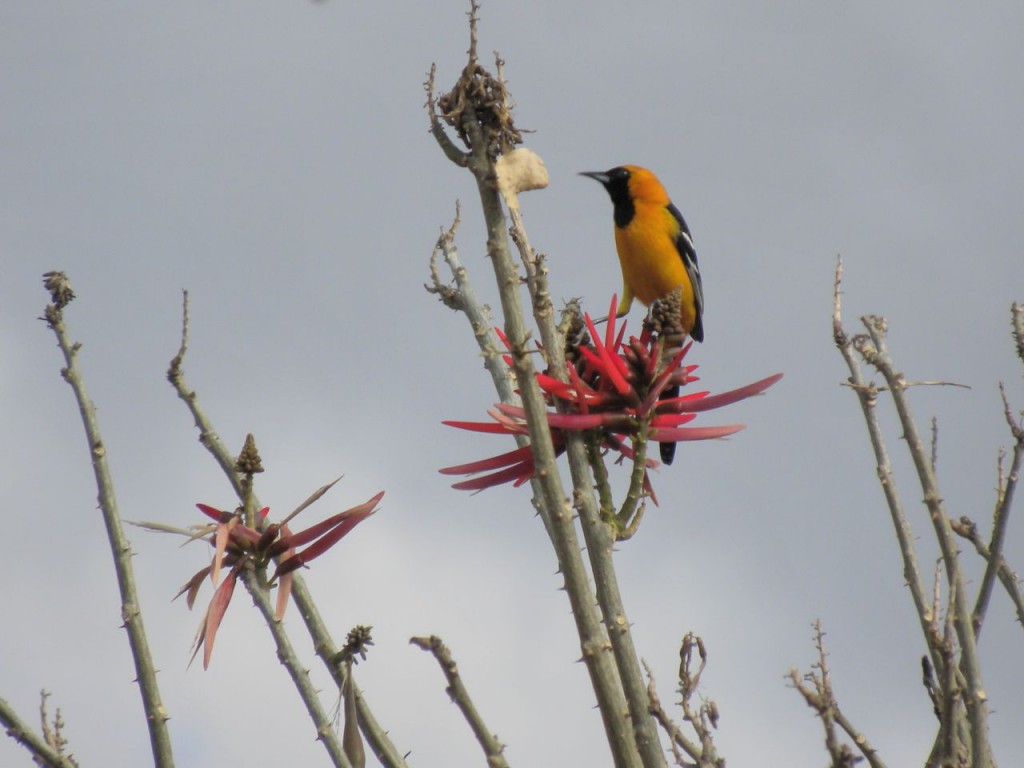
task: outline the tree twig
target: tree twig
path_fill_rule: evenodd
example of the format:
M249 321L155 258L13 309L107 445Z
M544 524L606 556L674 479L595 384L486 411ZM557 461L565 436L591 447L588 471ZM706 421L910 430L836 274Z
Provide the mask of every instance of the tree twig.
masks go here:
M455 242L455 235L461 222L460 207L456 202L456 212L452 225L441 233L431 256L431 283L424 285L427 291L436 295L448 306L464 313L469 322L488 371L502 403L519 404L519 398L515 391L503 361L503 348L494 330L490 308L479 301L467 269L461 262ZM438 267L439 257L443 257L455 281L455 287L448 286L442 281Z
M1015 608L1018 623L1024 628L1024 593L1022 593L1020 578L1010 567L1003 557L993 558L988 546L982 538L975 523L963 515L959 520L951 521L951 526L954 531L963 538L971 542L978 554L989 564L997 561L996 572L997 577L1003 586Z
M916 469L923 496L941 552L952 601L952 615L960 650L960 669L965 679L965 688L962 693L971 732L972 764L976 768L986 768L992 764L987 722L986 695L982 680L973 621L967 602L965 584L955 540L926 448L919 434L906 397L902 374L897 371L886 345L887 328L883 317L868 316L862 319L871 339L871 347L864 346L865 359L886 379L903 431L904 438Z
M432 653L437 661L448 683L446 689L451 699L460 710L482 749L489 768L507 768L508 764L503 754L505 746L496 735L488 729L471 698L449 649L438 636L433 635L428 637L412 637L409 642L422 650Z
M1000 392L1004 409L1004 416L1014 441L1010 470L1001 480L993 516L992 531L986 553L978 549L986 561L986 567L980 583L972 617L975 634L979 636L997 575L1007 588L1017 607L1019 619L1024 620L1019 583L1015 577L1010 579L1012 587L1007 583L1006 572L1010 570L1002 556L1009 516L1024 457L1024 425L1014 418L1004 386L1000 384Z
M818 661L812 665L812 671L802 676L795 667L790 672L790 680L794 688L802 695L806 702L817 714L824 728L826 746L831 758L831 768L852 768L858 759L848 745L841 742L836 731L837 724L854 743L871 768L885 768L885 764L871 745L864 734L857 730L842 712L835 698L831 680L823 638L824 634L820 621L816 620L813 625Z
M654 675L649 665L644 661L643 666L648 677L647 693L650 704L650 710L652 715L668 736L675 763L686 768L693 768L697 763L688 763L680 751L680 747L694 760L699 760L701 756L701 749L699 745L689 740L665 710L658 695Z
M0 697L0 721L6 729L6 734L24 747L32 754L35 763L52 768L80 768L70 755L63 754L48 742L46 738L35 732L26 722L21 719L10 704Z
M903 575L910 592L923 636L927 644L932 616L932 611L919 567L914 541L915 537L905 514L876 410L878 390L874 384L866 381L856 357L853 353L855 341L862 345L862 336L851 340L842 325L841 305L842 258L838 257L835 275L833 315L833 334L836 345L847 365L850 375L848 383L857 395L862 409L876 461L876 469L880 485L886 500L903 563ZM942 667L942 657L928 644L932 665L941 675Z
M249 567L241 570L241 578L270 631L276 646L278 658L288 673L315 727L318 740L322 742L333 764L339 768L352 768L352 764L348 758L332 722L324 710L317 691L313 684L308 671L301 663L281 622L275 616L275 607L269 598L268 591L259 574Z
M1011 306L1011 323L1012 333L1018 358L1024 363L1024 305L1015 301Z
M78 362L78 355L81 345L70 340L64 321L63 309L74 296L64 273L51 272L44 275L44 283L51 296L52 303L45 308L44 319L55 335L67 366L60 372L74 392L87 439L98 492L98 500L111 552L121 599L121 615L128 638L144 710L155 765L161 768L171 768L174 764L173 752L167 724L169 717L161 699L154 665L145 631L140 602L131 561L132 549L122 527L111 473L94 406L86 390Z

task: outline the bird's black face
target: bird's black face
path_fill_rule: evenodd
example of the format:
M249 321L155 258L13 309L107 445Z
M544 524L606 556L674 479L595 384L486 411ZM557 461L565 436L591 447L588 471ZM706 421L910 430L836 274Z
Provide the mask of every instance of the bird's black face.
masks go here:
M634 206L629 189L630 172L627 168L619 166L604 172L584 172L580 174L596 180L602 184L608 193L615 208L615 219L617 225L624 226L632 219L634 212Z

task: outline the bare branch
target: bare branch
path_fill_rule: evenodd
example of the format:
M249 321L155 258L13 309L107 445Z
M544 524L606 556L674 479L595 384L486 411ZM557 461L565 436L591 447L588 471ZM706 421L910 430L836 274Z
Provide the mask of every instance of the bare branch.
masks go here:
M874 384L865 380L859 363L853 353L855 347L863 351L866 340L862 335L850 339L842 326L841 301L842 257L838 257L837 262L834 291L833 333L837 346L850 372L848 383L857 394L865 420L876 461L876 469L881 487L887 503L903 562L903 575L911 594L923 636L927 644L933 615L919 567L914 540L914 534L907 519L898 490L876 410L878 390ZM941 671L942 659L929 645L932 666Z
M508 764L503 755L505 747L496 735L489 730L475 706L463 682L451 653L440 637L433 635L429 637L412 637L409 642L422 650L432 653L442 670L448 683L446 690L452 700L461 711L483 751L489 768L507 768Z
M812 667L812 671L802 676L796 668L791 669L789 677L793 687L802 695L806 702L817 714L824 728L826 746L831 758L831 768L852 768L859 759L847 744L841 743L836 730L837 724L854 743L872 768L885 768L885 764L863 734L856 729L840 709L833 692L823 639L824 635L820 620L813 623L818 660Z
M713 701L703 701L695 709L693 699L699 689L700 679L707 664L707 653L703 640L691 631L683 638L680 649L679 682L680 704L685 720L691 724L700 742L700 751L696 757L699 768L723 768L726 761L718 756L712 738L712 729L717 727L718 713L717 707ZM695 649L699 660L695 669Z
M319 695L307 670L301 663L281 622L275 617L275 608L270 599L266 585L258 574L251 568L243 568L241 572L241 578L270 631L276 646L278 658L288 673L316 729L317 739L322 742L333 764L339 768L353 768L349 760L331 720L323 709Z
M1013 339L1014 339L1018 358L1024 363L1024 305L1016 302L1011 305L1011 323Z
M40 696L40 723L45 740L59 755L65 756L68 761L77 768L78 762L67 751L68 741L64 734L65 725L60 708L56 710L53 720L50 721L47 709L47 701L50 695L48 691L42 690Z
M1014 445L1009 473L1001 476L993 518L992 531L989 543L984 552L975 542L976 548L986 561L986 568L980 584L972 618L976 635L980 635L996 576L1000 578L1017 607L1018 619L1024 623L1024 605L1022 605L1019 581L1004 560L1003 551L1009 515L1024 458L1024 425L1014 417L1004 386L1000 384L1000 392L1004 409L1004 416L1014 441ZM1015 324L1019 319L1019 315L1014 314Z
M887 328L884 319L876 316L862 318L874 348L864 358L879 371L888 384L910 454L915 466L925 502L941 552L953 603L953 619L960 648L960 668L965 679L965 689L962 694L971 728L972 762L978 768L991 765L991 759L985 702L987 698L982 681L973 622L967 603L964 580L959 561L959 555L933 469L911 413L905 393L904 377L897 371L886 345Z
M681 747L693 760L698 760L701 755L701 748L686 737L664 709L659 698L653 673L649 665L644 660L643 665L649 680L647 690L651 713L669 738L671 751L676 764L688 768L693 768L697 763L688 763L680 751Z
M172 359L168 369L167 378L181 399L187 406L199 431L199 440L215 460L229 481L240 501L244 495L240 479L234 469L235 457L227 448L198 404L197 394L188 388L185 380L183 365L188 350L190 322L189 307L189 293L183 290L182 323L182 332L179 350Z
M46 736L40 736L26 723L21 719L7 701L0 697L0 723L6 728L6 734L24 747L32 754L34 762L49 768L79 768L78 763L69 755L64 754L52 744ZM48 695L44 690L42 696L41 712L44 728L49 731L45 710L45 700Z
M154 665L145 631L132 563L132 548L123 530L105 447L101 434L95 408L87 392L78 363L78 355L81 345L70 341L63 317L64 308L74 297L64 273L52 272L44 276L46 288L50 291L52 302L44 310L45 320L55 335L66 364L61 373L74 392L87 439L98 492L98 499L115 569L121 600L121 615L128 638L149 732L154 762L159 768L169 768L174 765L173 752L167 724L169 717L161 699Z
M980 556L989 564L996 562L996 574L1014 605L1017 616L1018 623L1024 627L1024 594L1022 594L1020 578L1010 567L1001 555L993 560L989 547L982 539L975 523L963 515L958 521L951 521L951 526L956 533L971 542Z
M470 154L459 149L451 140L446 133L437 113L437 104L435 93L436 64L432 64L429 72L428 79L424 85L427 92L427 101L426 105L430 121L430 129L432 134L445 155L450 161L461 167L467 167L469 160Z
M519 404L520 400L508 376L508 370L503 361L503 346L494 330L490 307L480 302L466 268L461 262L455 242L455 236L460 223L460 206L456 202L456 213L451 227L441 232L431 257L431 268L432 282L425 286L428 292L438 295L447 306L463 312L469 322L484 361L484 365L490 375L502 403ZM454 288L442 282L437 264L439 255L443 257L456 283ZM524 446L527 441L523 439L517 443Z

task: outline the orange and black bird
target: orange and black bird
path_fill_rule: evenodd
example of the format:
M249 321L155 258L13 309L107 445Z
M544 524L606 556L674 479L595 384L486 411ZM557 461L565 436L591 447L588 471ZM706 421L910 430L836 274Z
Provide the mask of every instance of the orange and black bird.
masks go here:
M666 297L681 288L682 294L680 322L683 330L696 341L703 342L703 291L696 253L689 229L682 215L657 177L646 168L625 164L603 172L587 172L580 174L596 180L602 184L611 198L614 208L615 241L623 278L623 292L616 313L619 317L627 313L635 298L645 305ZM670 465L674 455L675 443L661 443L660 451L663 462ZM666 399L678 395L678 387L663 394Z

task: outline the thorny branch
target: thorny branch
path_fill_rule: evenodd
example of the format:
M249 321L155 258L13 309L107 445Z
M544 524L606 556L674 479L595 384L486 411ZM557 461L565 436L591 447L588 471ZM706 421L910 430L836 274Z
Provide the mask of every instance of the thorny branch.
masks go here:
M650 703L650 712L668 736L673 757L677 765L693 768L724 768L725 760L717 754L712 737L712 730L717 728L719 716L717 704L711 699L704 700L695 706L693 701L700 684L700 679L707 664L707 653L702 639L690 631L683 639L680 648L680 664L678 673L680 702L684 721L690 724L697 738L697 742L691 741L673 721L663 708L657 693L653 673L645 661L644 666L649 681L647 690ZM688 763L680 751L680 747L694 762Z
M461 206L456 202L456 212L452 225L441 232L430 259L431 282L425 285L427 291L438 296L445 305L454 310L463 312L469 322L483 358L485 367L490 374L502 403L518 404L520 400L514 389L503 361L502 346L494 330L490 307L480 302L466 268L460 261L454 237L461 222ZM441 277L439 263L442 256L452 275L455 285L448 285Z
M45 307L44 320L55 335L67 365L60 372L74 392L87 439L98 492L98 500L111 552L121 600L121 616L128 638L149 734L154 763L161 768L170 768L174 765L173 752L167 723L169 716L162 702L153 661L143 622L140 597L136 588L131 545L124 533L105 445L100 430L95 407L86 390L78 360L81 345L70 340L64 321L63 310L75 297L65 273L48 271L44 277L44 285L50 294L52 303Z
M1004 411L1004 416L1014 442L1010 470L1002 477L999 485L993 517L992 530L986 554L974 544L986 562L986 568L982 578L972 616L973 624L976 634L980 633L996 576L1000 578L1017 607L1019 619L1024 619L1022 605L1019 579L1010 570L1003 557L1003 551L1010 512L1024 457L1024 419L1014 417L1004 386L999 385ZM1024 343L1024 333L1017 333L1019 316L1014 314L1015 341L1019 349Z
M669 739L671 751L676 765L692 768L697 763L687 763L680 749L695 760L699 759L701 754L699 746L689 740L665 710L658 695L655 679L651 669L645 660L643 665L649 681L647 689L651 713L665 732Z
M910 410L901 373L897 372L886 345L887 328L883 318L871 316L863 319L872 343L863 347L871 351L864 357L887 381L909 451L915 466L934 532L941 552L952 603L952 616L960 651L959 671L964 677L963 701L970 726L971 758L974 766L981 768L991 765L991 758L987 724L986 695L982 679L974 628L967 602L965 582L954 537L934 473Z
M270 631L276 644L278 658L288 673L315 727L317 740L322 742L333 764L339 768L354 768L350 760L332 723L323 708L318 691L298 656L282 622L276 618L274 607L269 598L269 592L259 573L252 569L244 569L241 578Z
M428 637L412 637L410 643L434 656L446 678L448 684L446 689L451 699L461 711L482 749L489 768L508 768L508 764L503 754L505 746L496 735L488 729L471 698L459 672L456 663L449 650L440 637L432 635Z
M1017 611L1018 617L1024 624L1024 600L1021 596L1020 582L1003 557L1008 515L1024 455L1024 430L1011 411L1004 389L1000 386L1005 416L1015 443L1009 473L1004 470L1004 452L999 452L998 485L991 535L986 543L974 522L965 516L955 521L948 517L936 481L937 427L933 420L930 450L925 444L910 413L905 391L911 384L896 368L887 348L887 327L884 318L872 316L862 318L868 333L849 338L841 324L841 291L842 259L836 269L833 323L835 341L850 371L849 384L859 396L877 461L879 478L890 510L904 562L904 574L914 602L929 654L923 661L923 679L941 725L927 765L946 765L949 760L966 760L976 768L993 765L987 729L987 697L981 679L977 643L996 578L1004 586ZM879 391L890 392L910 452L942 556L940 560L948 595L944 611L941 602L941 576L937 573L933 600L928 603L918 567L913 534L902 508L875 410ZM973 609L968 608L967 589L954 534L969 540L986 564ZM1011 318L1017 352L1024 362L1024 329L1020 304L1013 304ZM884 388L864 380L855 353L884 377Z
M813 625L818 661L812 665L812 671L802 676L796 668L790 670L790 682L820 718L825 734L825 743L831 759L830 768L852 768L861 758L857 757L849 745L841 741L836 730L836 725L852 740L872 768L886 768L884 764L864 735L857 730L842 712L834 696L823 639L824 634L820 621L815 621Z
M903 577L910 591L923 636L928 638L932 612L919 566L914 542L915 536L907 519L895 481L891 463L876 410L879 389L874 383L866 381L854 352L856 340L858 350L862 343L861 338L851 339L843 328L841 313L841 301L842 259L838 258L834 286L833 333L835 343L846 363L850 374L848 383L857 395L863 411L876 461L876 469L881 487L887 503L903 562ZM941 671L943 661L937 652L929 646L932 666Z
M41 694L40 716L42 723L43 735L38 734L26 723L21 719L8 702L0 697L0 723L5 727L7 735L27 749L32 754L34 763L49 768L80 768L76 760L69 754L65 754L66 742L62 736L63 722L58 710L52 729L49 723L46 711L46 700L49 694L44 690Z

